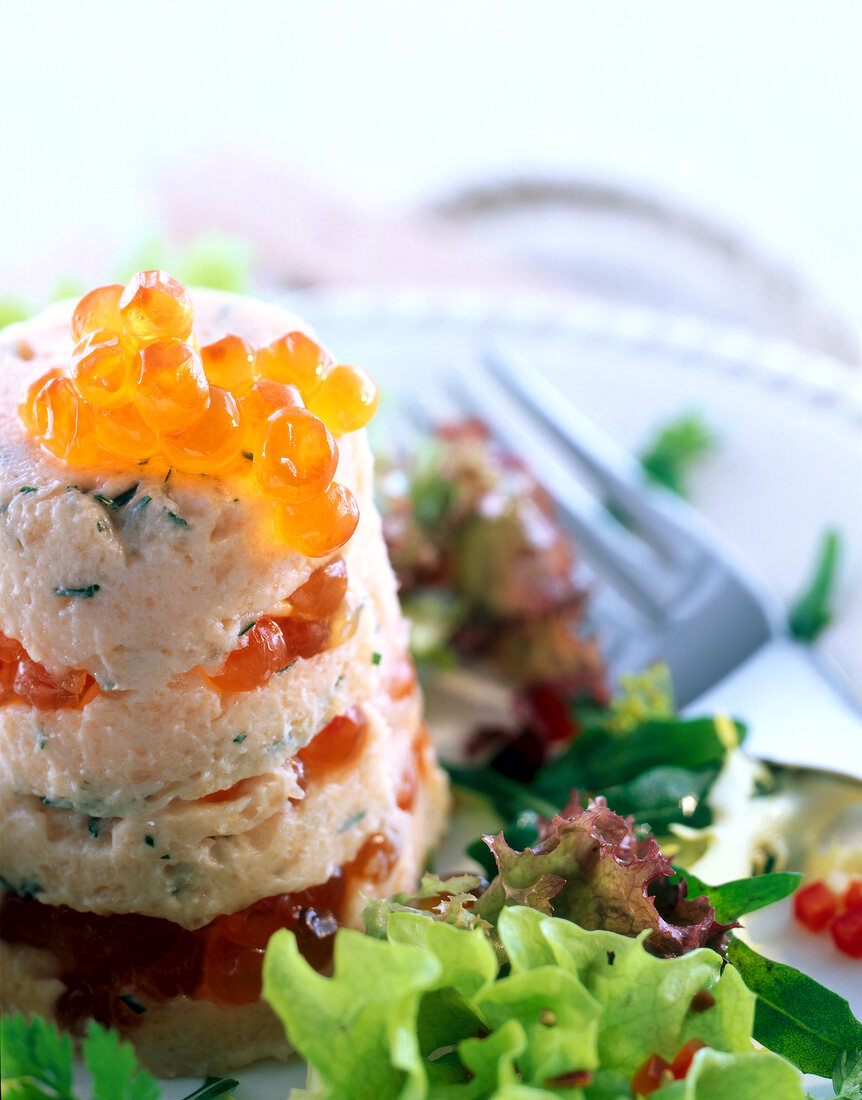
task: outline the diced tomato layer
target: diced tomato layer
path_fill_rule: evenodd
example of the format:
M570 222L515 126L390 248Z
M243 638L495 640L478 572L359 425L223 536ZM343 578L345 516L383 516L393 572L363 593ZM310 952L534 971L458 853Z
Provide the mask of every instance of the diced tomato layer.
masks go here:
M346 564L342 558L337 558L313 571L309 578L304 584L294 591L287 601L296 616L306 619L320 619L334 615L345 596L348 584L348 580Z
M794 898L794 913L797 920L810 931L815 932L824 930L837 912L838 900L833 891L820 879L796 891Z
M61 709L79 708L87 703L99 690L92 676L82 670L72 670L58 680L41 664L33 660L26 652L19 642L0 633L0 704L18 700L43 711Z
M215 686L223 691L234 692L248 691L264 685L274 673L287 664L285 643L280 626L270 617L261 617L240 638L236 648L229 654L218 673L210 678Z
M260 998L263 955L271 934L284 927L294 931L302 955L320 971L329 964L335 935L347 899L356 888L386 881L398 857L398 846L385 834L373 834L365 841L354 859L321 884L298 892L265 898L234 914L220 916L201 929L190 931L167 919L132 914L100 915L79 912L66 906L51 906L5 892L0 910L4 941L49 949L58 957L61 979L66 988L57 1005L58 1021L67 1028L78 1028L90 1017L110 1026L133 1024L137 1017L127 998L158 1003L181 995L226 1004L248 1004Z
M275 673L285 670L297 658L307 659L335 646L341 639L333 629L334 618L342 604L347 587L347 570L343 559L339 558L313 571L308 580L285 602L291 611L289 615L263 616L241 635L236 647L226 658L218 671L208 678L221 691L236 692L252 691L266 684Z
M836 947L843 953L854 959L862 959L862 901L852 906L832 920L829 926L831 935Z
M342 770L355 762L365 745L368 729L367 719L361 708L351 707L346 713L335 717L296 755L304 770L304 774L310 773L319 778L331 772Z

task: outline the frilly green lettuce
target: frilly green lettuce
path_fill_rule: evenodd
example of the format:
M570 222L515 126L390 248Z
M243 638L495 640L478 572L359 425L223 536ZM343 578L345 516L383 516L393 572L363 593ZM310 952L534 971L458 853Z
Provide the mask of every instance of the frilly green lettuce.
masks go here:
M644 949L647 930L634 939L608 931L588 931L568 921L517 905L501 910L496 931L508 962L502 966L485 930L430 920L422 912L400 911L388 915L383 940L342 929L336 936L333 977L322 977L300 956L292 933L280 930L271 939L264 967L264 995L285 1025L290 1041L310 1065L309 1085L295 1100L533 1100L553 1095L571 1100L628 1100L631 1075L654 1052L670 1060L687 1039L698 1038L709 1045L697 1054L687 1080L667 1086L654 1095L662 1100L762 1100L802 1100L799 1072L771 1052L752 1053L751 1032L755 1001L736 971L711 950L696 949L681 957L658 958ZM692 998L705 989L715 1001L710 1008Z

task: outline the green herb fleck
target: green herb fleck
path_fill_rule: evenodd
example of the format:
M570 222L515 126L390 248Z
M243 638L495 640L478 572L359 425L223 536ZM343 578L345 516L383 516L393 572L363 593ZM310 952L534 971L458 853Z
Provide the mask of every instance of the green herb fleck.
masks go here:
M79 588L75 588L62 586L56 586L52 589L55 595L62 598L92 598L100 589L100 584L92 584L87 586Z
M149 835L144 835L144 841L147 846L151 847L155 847L155 840L153 836Z
M25 901L32 900L36 895L42 891L41 885L32 880L22 879L18 885L14 885L8 880L0 875L0 886L9 892L14 894Z
M147 1011L145 1006L133 996L129 994L120 994L119 999L137 1015L141 1015Z
M812 577L802 594L792 603L788 618L789 633L794 637L807 642L813 641L831 622L834 616L834 599L840 548L840 537L838 531L830 529L823 533Z
M670 421L659 429L640 456L641 463L649 478L680 495L686 496L686 482L691 468L713 451L718 441L699 413L690 412Z
M138 487L137 483L112 498L106 496L102 494L94 494L94 499L96 500L110 511L117 511L130 501L133 497Z
M340 825L337 831L339 834L345 832L359 823L366 815L366 810L363 809L353 814Z
M243 457L249 461L253 461L253 453L248 451L243 450L242 453Z
M239 1082L231 1078L219 1078L210 1076L205 1079L204 1084L182 1100L216 1100L236 1088Z
M164 479L164 483L167 483L170 478L172 474L172 470L170 467Z
M247 738L247 733L240 733L233 738L233 743L238 744L242 744Z
M375 652L372 654L371 663L376 666L380 664L382 659L382 654L379 652Z
M24 486L19 489L19 493L32 493L37 491L37 487L29 486Z
M89 834L95 838L99 838L101 827L101 819L97 817L88 816L87 823Z
M45 737L40 737L38 741L38 746L39 750L44 750L46 746L47 741Z
M100 520L96 522L97 531L100 533L104 532L106 528L104 523Z
M242 637L248 632L256 625L256 620L252 620L245 628L239 632L238 637Z
M170 860L170 858L171 858L169 854L165 854L161 856L160 857L161 860Z
M188 522L183 518L173 512L174 511L167 510L167 515L171 521L181 528L188 528L189 526Z
M133 511L133 515L137 516L145 509L152 499L149 495L143 495Z
M299 658L294 658L293 660L283 667L277 670L277 674L283 673L292 667L297 662Z

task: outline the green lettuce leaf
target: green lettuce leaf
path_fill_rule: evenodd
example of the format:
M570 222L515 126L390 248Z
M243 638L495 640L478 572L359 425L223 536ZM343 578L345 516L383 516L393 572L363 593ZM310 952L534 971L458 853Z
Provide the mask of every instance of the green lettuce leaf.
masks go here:
M661 959L644 950L645 932L637 940L608 931L591 931L527 907L513 906L501 910L496 931L508 964L501 969L486 931L428 919L427 913L399 909L386 916L385 938L377 939L342 930L337 933L333 977L321 977L300 957L293 934L282 930L271 939L264 968L264 995L285 1023L292 1043L310 1064L309 1085L294 1100L390 1098L400 1100L535 1100L552 1095L570 1100L626 1100L632 1074L655 1051L670 1060L684 1043L696 1036L710 1047L698 1054L696 1088L683 1081L662 1095L708 1100L723 1096L739 1100L802 1100L800 1074L774 1055L750 1055L755 999L736 972L713 951L699 949L681 957Z
M435 955L415 946L382 941L344 928L336 935L333 978L324 978L310 967L300 954L293 934L282 929L270 939L263 971L263 995L285 1025L290 1041L319 1074L324 1096L350 1097L354 1100L386 1100L397 1097L422 1096L421 1086L424 1078L416 1029L420 994L437 987L444 968Z
M695 1037L724 1052L750 1051L755 1000L733 968L723 966L722 959L710 950L698 950L679 958L661 960L644 949L645 934L636 939L605 931L588 932L566 920L550 918L522 907L506 910L500 917L500 935L510 959L513 973L555 965L576 976L603 1008L598 1047L601 1065L625 1071L629 1076L654 1052L670 1060L683 1043ZM707 991L714 1000L713 1006L700 1012L694 995Z
M653 1100L732 1100L744 1096L761 1096L770 1100L800 1100L802 1093L799 1075L786 1061L767 1051L730 1055L702 1049L696 1056L685 1080L659 1090L653 1094Z
M832 1081L836 1096L836 1100L862 1100L862 1046L853 1050L844 1051L837 1059L832 1074Z

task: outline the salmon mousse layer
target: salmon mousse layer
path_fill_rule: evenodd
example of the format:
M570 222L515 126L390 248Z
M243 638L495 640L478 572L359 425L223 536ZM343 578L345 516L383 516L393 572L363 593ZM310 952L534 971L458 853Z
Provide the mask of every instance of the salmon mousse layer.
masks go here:
M358 926L365 897L412 889L443 829L449 806L448 790L425 731L421 700L373 496L371 457L363 429L377 407L377 388L364 370L337 362L294 317L275 307L224 294L188 291L164 272L150 271L5 330L0 341L0 802L4 1008L47 1015L78 1034L91 1016L126 1032L149 1067L162 1074L218 1072L288 1050L282 1030L260 997L260 968L268 936L279 927L294 928L311 963L325 970L337 926Z
M2 879L21 896L32 895L44 902L102 914L133 912L167 918L192 929L253 902L267 893L293 892L327 879L334 868L352 860L369 835L384 831L397 842L412 831L419 789L424 790L429 814L425 835L433 841L439 835L447 801L424 729L416 722L394 728L379 711L367 704L336 718L281 770L239 782L233 787L192 802L178 800L149 818L99 818L3 791L0 825L4 837Z

